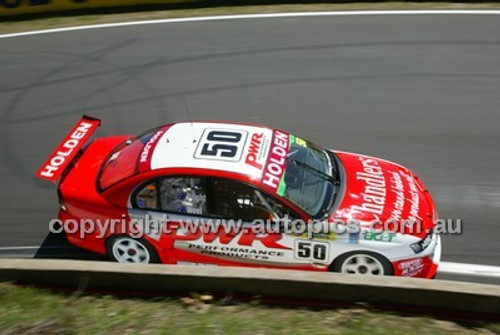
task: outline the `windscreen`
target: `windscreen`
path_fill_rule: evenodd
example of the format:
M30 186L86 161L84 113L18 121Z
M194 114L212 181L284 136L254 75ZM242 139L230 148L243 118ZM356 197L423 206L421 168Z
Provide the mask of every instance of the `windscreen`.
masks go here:
M290 146L286 161L286 167L283 184L278 191L278 194L286 198L312 216L316 216L325 211L332 201L335 180L332 174L332 164L329 156L325 151L312 143L290 134Z

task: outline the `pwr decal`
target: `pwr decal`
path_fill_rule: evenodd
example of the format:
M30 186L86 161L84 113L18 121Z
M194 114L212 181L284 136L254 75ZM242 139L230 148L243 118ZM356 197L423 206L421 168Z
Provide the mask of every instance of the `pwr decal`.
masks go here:
M203 232L200 228L193 232L178 230L173 230L170 237L176 241L196 241L209 244L218 242L218 243L226 245L234 241L239 245L249 247L253 246L256 241L260 242L265 248L282 249L291 249L279 243L283 236L279 233L260 234L250 231L244 231L241 233L237 233L233 231L225 231L224 227L220 227L216 232Z
M260 133L256 133L252 135L248 152L246 155L245 163L256 168L261 169L262 169L262 163L258 162L258 158L260 150L261 150L262 144L263 133L262 132Z

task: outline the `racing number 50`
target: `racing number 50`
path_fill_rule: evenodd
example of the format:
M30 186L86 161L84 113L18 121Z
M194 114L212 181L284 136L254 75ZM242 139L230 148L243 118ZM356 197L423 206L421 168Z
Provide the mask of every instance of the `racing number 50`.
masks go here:
M235 157L237 152L238 146L233 144L238 142L241 140L242 134L240 133L225 131L210 131L205 139L211 143L205 143L202 148L201 154L207 156L218 156L231 158Z
M305 241L297 240L296 243L295 254L295 258L305 259L309 259L317 261L328 261L328 243L314 242Z
M200 159L236 161L240 160L247 136L247 132L242 130L206 129L201 137L194 157Z

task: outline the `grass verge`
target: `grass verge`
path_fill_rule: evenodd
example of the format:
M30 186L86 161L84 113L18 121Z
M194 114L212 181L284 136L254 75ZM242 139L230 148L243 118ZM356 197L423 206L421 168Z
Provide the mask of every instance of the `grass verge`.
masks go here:
M33 16L29 17L5 18L0 25L0 34L64 27L95 24L157 19L220 15L269 13L285 12L322 11L369 10L450 9L500 9L500 2L471 3L434 2L381 2L375 3L311 4L283 4L253 5L244 6L240 5L207 7L203 8L196 7L188 8L170 7L160 6L148 7L130 8L95 10L85 12L52 14L48 17Z
M322 334L326 333L345 334L406 334L410 333L429 334L500 334L500 323L477 323L464 326L450 321L438 320L427 317L404 317L391 313L372 310L363 306L346 309L328 309L316 310L304 308L290 308L262 305L257 302L244 303L227 300L214 300L209 296L196 296L181 298L123 298L111 296L83 295L56 293L43 289L27 287L20 287L0 282L0 329L5 334L133 334L145 333L200 334L207 333L236 334Z

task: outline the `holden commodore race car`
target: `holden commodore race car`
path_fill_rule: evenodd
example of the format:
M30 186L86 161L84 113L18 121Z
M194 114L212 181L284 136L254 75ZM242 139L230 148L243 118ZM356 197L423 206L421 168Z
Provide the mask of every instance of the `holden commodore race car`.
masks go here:
M365 275L388 275L433 278L436 274L441 252L440 236L436 231L437 211L430 194L417 176L406 168L385 160L353 153L324 149L302 138L281 130L258 125L215 122L181 122L159 126L138 136L124 135L98 138L85 145L101 121L84 115L37 173L37 177L59 183L57 189L60 205L58 221L69 242L79 247L108 256L112 260L123 263L154 263L253 267L336 272Z

